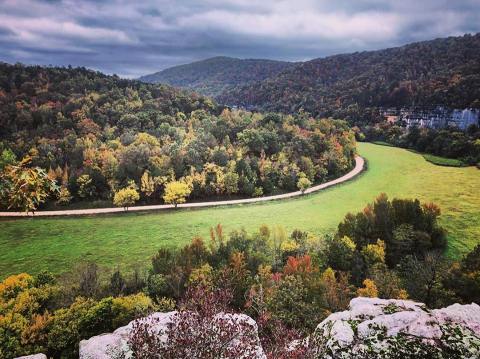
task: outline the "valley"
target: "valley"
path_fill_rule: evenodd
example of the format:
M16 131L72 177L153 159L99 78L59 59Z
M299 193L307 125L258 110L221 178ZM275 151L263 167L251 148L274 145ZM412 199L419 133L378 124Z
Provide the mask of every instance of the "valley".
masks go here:
M123 2L12 0L0 5L0 230L0 359L140 358L197 359L317 359L480 358L480 37L477 5L417 2L271 2Z

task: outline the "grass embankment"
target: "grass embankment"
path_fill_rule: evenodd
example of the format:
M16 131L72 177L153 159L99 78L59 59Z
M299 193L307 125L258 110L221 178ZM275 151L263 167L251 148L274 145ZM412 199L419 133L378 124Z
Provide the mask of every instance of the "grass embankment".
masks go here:
M373 145L374 144L390 147L395 147L394 145L384 141L372 141Z
M282 225L289 231L295 228L309 231L319 235L332 232L347 212L360 210L380 193L385 192L391 197L416 198L437 203L442 209L441 223L449 232L448 256L457 258L473 248L480 240L480 172L474 167L457 168L436 166L424 160L422 156L403 149L360 143L358 152L368 160L368 170L357 179L303 198L259 204L191 210L135 214L131 213L92 217L64 218L42 218L7 220L0 221L0 277L24 271L32 273L45 269L58 273L69 272L80 262L90 260L108 268L130 269L136 265L147 265L151 256L160 246L178 246L189 242L194 235L209 237L209 228L219 223L223 224L225 233L243 227L251 232L263 224Z
M442 166L455 167L465 167L466 165L463 161L456 159L447 158L433 155L429 154L424 154L421 156L423 156L425 160L436 165Z

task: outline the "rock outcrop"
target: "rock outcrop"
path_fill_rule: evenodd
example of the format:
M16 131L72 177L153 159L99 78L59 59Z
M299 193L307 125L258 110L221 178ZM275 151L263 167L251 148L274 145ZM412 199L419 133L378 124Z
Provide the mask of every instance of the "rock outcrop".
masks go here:
M47 356L44 354L32 354L34 355L30 355L14 358L17 359L47 359Z
M480 308L477 304L463 305L455 304L442 309L428 310L424 304L406 300L389 300L359 297L351 300L349 310L332 314L319 324L314 334L306 341L314 357L329 358L466 358L480 358Z
M129 338L133 330L136 321L132 321L128 325L119 328L112 333L104 334L93 337L87 340L81 340L79 348L80 359L107 359L118 358L127 359L133 357L128 344ZM232 342L234 346L242 342L242 336L253 334L256 338L256 346L251 348L256 354L255 358L262 359L266 359L258 337L257 326L254 320L247 315L239 314L221 314L219 318L231 320L248 324L241 328L250 328L253 333L238 333L238 339ZM147 323L149 332L160 337L163 342L169 339L165 333L167 326L178 312L173 312L165 313L155 313L145 318L140 319L143 323ZM255 359L249 356L249 359Z
M390 300L358 297L350 301L349 310L332 314L319 324L313 334L305 340L292 343L289 347L292 352L303 346L301 358L344 359L372 359L377 358L388 359L399 358L403 359L424 358L443 359L480 358L480 306L476 304L465 305L455 304L445 308L430 310L423 304L407 300ZM112 333L96 336L80 342L80 359L90 359L131 358L131 352L127 341L132 332L135 320L127 325L118 329ZM148 323L150 333L154 333L163 341L169 340L164 331L177 312L168 313L155 313L141 320ZM256 354L254 358L265 359L266 357L258 339L257 327L252 318L242 314L224 314L220 317L238 321L244 321L247 325L242 328L250 328L257 339L253 348ZM242 335L246 335L245 329L231 345L243 345Z

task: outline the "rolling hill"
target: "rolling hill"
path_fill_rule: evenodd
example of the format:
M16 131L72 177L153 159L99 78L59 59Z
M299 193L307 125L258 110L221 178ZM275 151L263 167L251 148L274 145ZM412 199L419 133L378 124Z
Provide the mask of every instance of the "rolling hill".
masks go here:
M290 63L262 60L244 60L222 57L218 57L175 67L141 78L144 82L162 82L180 87L189 88L206 95L213 96L219 103L266 111L295 112L302 109L315 115L357 119L368 116L372 108L383 107L428 106L439 104L455 108L480 107L480 34L424 41L394 48L337 55L304 62Z
M455 108L480 107L480 34L426 41L389 49L340 55L316 59L302 63L275 76L248 86L239 87L224 93L217 98L220 103L245 106L245 107L286 112L294 112L302 108L306 111L324 116L357 117L365 108L378 107L427 106L439 104Z
M216 97L237 87L250 84L276 75L286 69L294 67L294 63L260 59L240 59L228 57L215 57L184 65L175 66L156 73L144 76L138 79L144 82L155 83L163 83L178 87L191 89L204 95Z

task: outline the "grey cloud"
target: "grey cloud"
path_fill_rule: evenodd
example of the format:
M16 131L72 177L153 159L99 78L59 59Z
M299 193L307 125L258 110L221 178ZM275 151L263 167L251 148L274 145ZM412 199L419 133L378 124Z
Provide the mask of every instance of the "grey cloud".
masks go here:
M0 61L61 65L86 66L109 73L116 73L122 76L135 77L171 66L213 56L222 55L246 58L265 58L297 61L339 53L390 47L421 40L480 31L480 3L476 0L449 1L445 0L355 0L265 0L261 1L235 0L208 0L200 1L151 0L141 1L111 0L5 0L0 2Z

